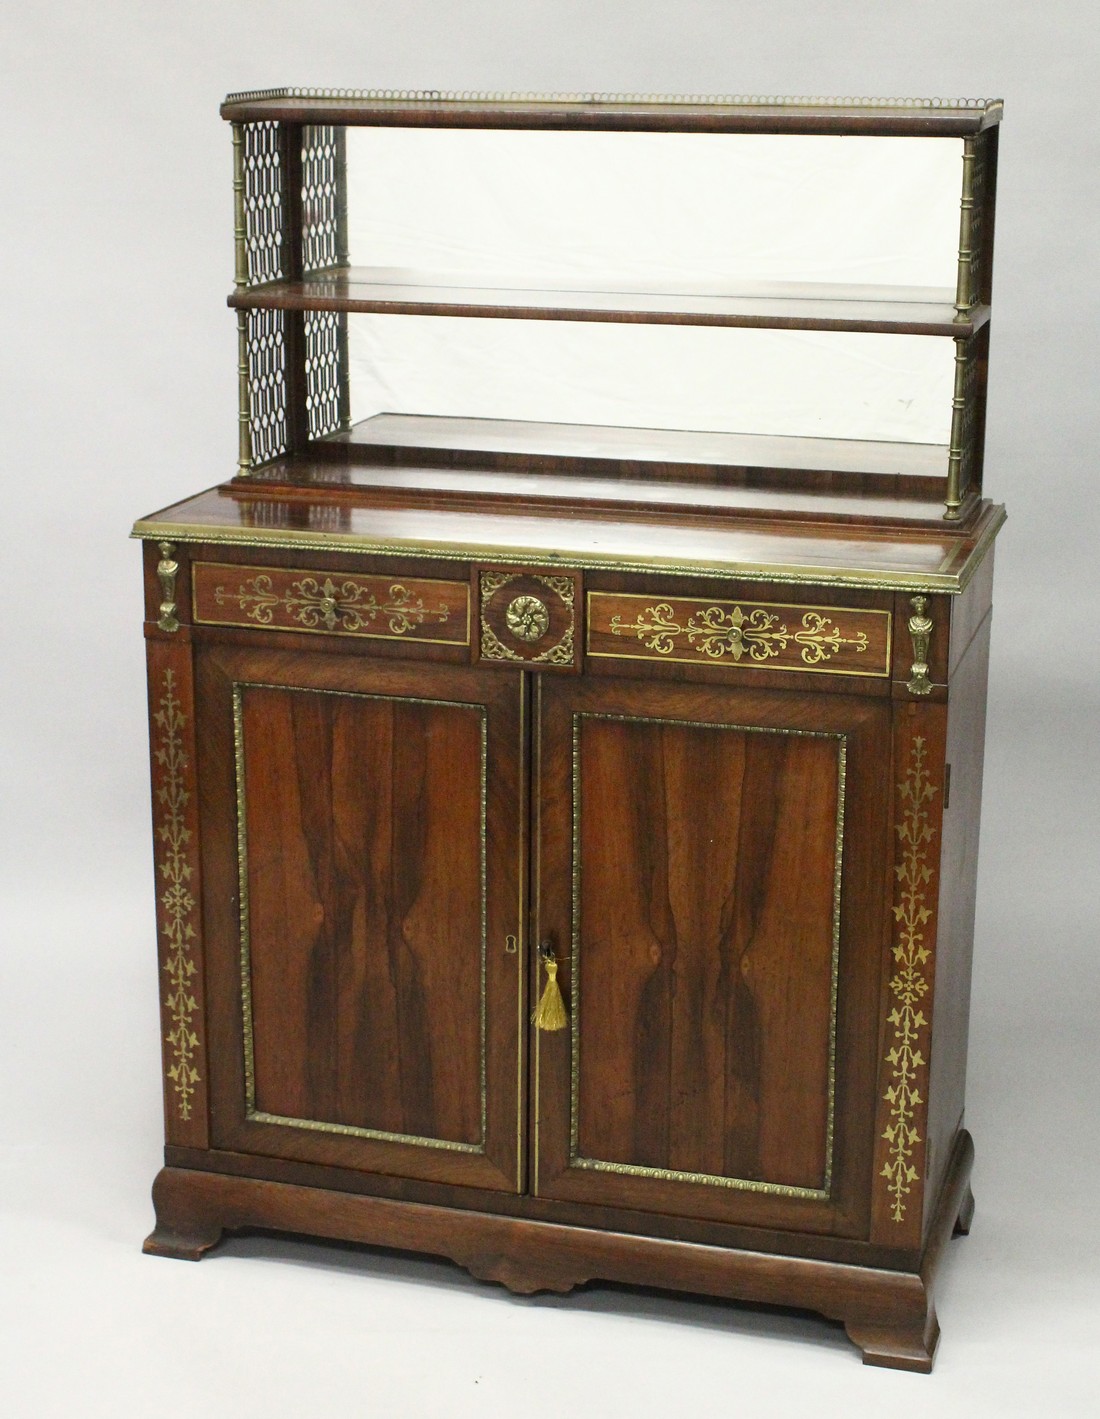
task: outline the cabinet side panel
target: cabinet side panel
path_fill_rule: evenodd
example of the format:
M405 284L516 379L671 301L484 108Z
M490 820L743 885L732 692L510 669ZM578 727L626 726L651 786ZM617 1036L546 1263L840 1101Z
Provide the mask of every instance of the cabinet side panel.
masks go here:
M193 675L191 645L183 639L161 640L151 635L147 642L154 852L166 1139L169 1143L205 1148L208 1144L207 1066Z
M838 864L839 743L836 736L638 721L580 716L578 769L581 946L578 966L579 1061L574 1150L579 1158L695 1176L738 1178L824 1191L829 1187L834 973L836 961L835 900Z
M950 683L946 758L951 771L949 808L944 812L939 919L935 981L935 1011L931 1039L925 1205L925 1226L931 1223L939 1191L949 1164L953 1142L963 1116L965 1084L986 714L986 698L991 615L987 615Z
M477 707L251 685L240 687L239 736L247 842L250 1025L254 1069L248 1106L260 1114L481 1148L484 1142L483 999L483 712Z

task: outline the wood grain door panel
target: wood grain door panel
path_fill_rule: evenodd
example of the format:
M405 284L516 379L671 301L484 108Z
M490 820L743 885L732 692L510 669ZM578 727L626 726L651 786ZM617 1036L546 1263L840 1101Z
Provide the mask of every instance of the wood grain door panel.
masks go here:
M201 788L207 821L235 823L236 843L210 846L213 878L207 892L214 1008L228 1048L219 1050L214 1133L218 1146L443 1181L518 1190L521 1176L520 1101L522 972L514 945L521 932L523 763L521 679L464 669L386 668L360 658L204 648Z
M553 944L570 1008L570 1026L559 1035L536 1032L537 1189L544 1196L858 1235L865 1229L875 1041L864 1022L873 1016L885 945L883 851L888 835L889 710L865 700L624 682L543 685L539 705L538 936Z

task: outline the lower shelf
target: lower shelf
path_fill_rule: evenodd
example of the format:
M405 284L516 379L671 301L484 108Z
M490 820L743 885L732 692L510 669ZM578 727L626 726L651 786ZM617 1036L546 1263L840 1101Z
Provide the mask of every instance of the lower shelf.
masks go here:
M153 1192L158 1224L143 1248L148 1253L195 1261L219 1242L224 1231L251 1228L300 1233L447 1257L480 1279L499 1282L515 1293L565 1292L592 1280L607 1280L759 1303L807 1308L842 1322L866 1363L927 1373L931 1370L939 1335L932 1286L944 1247L953 1233L968 1231L974 1205L969 1183L974 1154L969 1134L959 1136L918 1271L902 1272L611 1232L205 1172L166 1167L157 1177Z

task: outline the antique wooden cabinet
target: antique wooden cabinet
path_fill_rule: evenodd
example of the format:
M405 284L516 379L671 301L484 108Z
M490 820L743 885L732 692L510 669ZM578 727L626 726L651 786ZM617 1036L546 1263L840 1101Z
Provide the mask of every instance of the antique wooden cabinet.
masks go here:
M938 1338L932 1286L946 1240L970 1225L972 1144L962 1125L994 540L1005 514L980 495L999 105L347 95L275 90L227 99L235 156L240 455L236 477L136 524L143 538L167 1143L147 1252L197 1259L230 1228L271 1228L435 1253L522 1293L604 1278L812 1309L842 1321L867 1362L928 1371ZM789 137L949 143L959 155L953 290L840 287L650 291L535 282L518 289L396 275L348 264L347 142L356 129ZM913 337L946 343L952 372L942 443L380 413L353 421L348 322L361 315L606 322Z

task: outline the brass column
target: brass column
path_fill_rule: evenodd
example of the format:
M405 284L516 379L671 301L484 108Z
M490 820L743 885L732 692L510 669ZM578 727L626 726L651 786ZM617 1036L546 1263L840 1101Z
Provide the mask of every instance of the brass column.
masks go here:
M239 444L237 477L249 477L252 469L251 413L248 344L248 311L241 309L237 311L238 339L238 422ZM249 285L245 199L243 124L232 123L233 162L235 289L239 292Z

